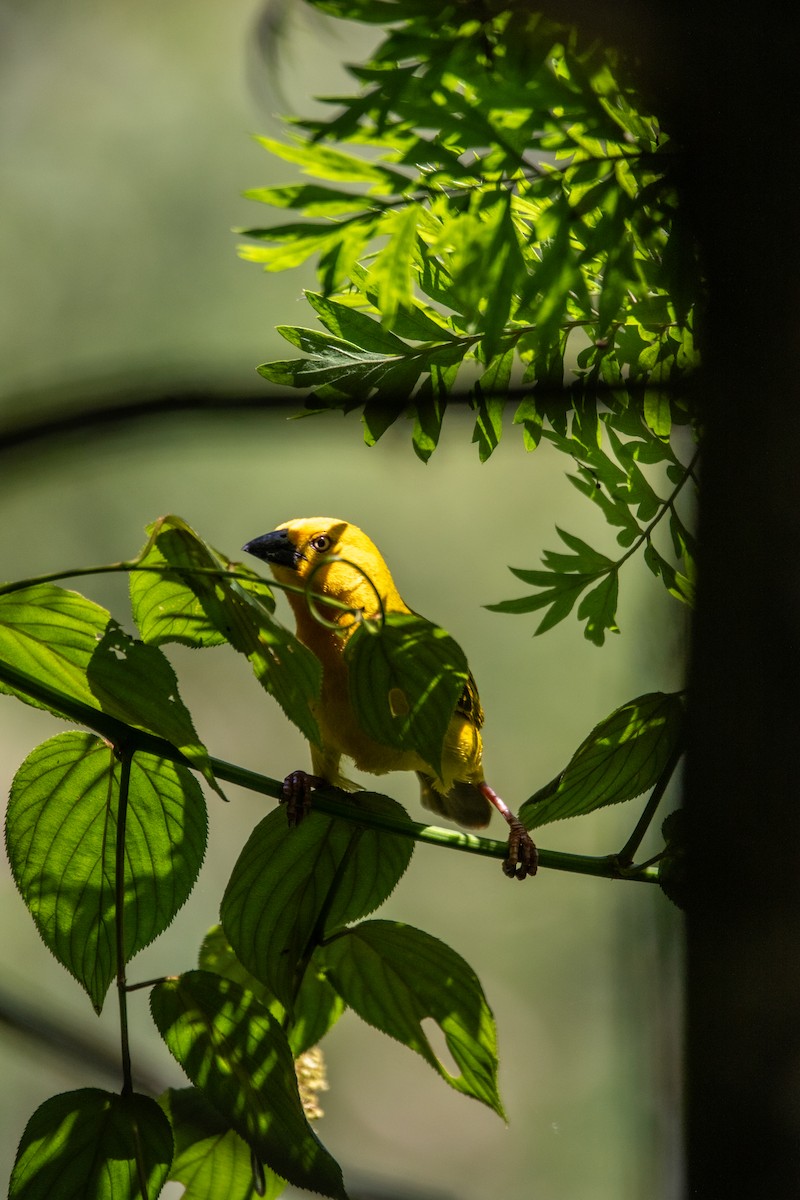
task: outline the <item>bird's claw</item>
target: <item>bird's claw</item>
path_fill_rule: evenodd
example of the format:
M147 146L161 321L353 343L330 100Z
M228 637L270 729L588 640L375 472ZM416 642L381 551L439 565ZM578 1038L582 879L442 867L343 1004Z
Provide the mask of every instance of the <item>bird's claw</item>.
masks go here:
M297 827L311 810L312 804L311 798L313 789L323 785L325 781L318 777L299 770L291 773L284 779L280 803L286 805L288 823L290 827Z
M507 857L503 864L503 870L507 877L521 879L535 875L538 867L538 853L537 848L528 831L519 819L514 818L509 821L510 831Z

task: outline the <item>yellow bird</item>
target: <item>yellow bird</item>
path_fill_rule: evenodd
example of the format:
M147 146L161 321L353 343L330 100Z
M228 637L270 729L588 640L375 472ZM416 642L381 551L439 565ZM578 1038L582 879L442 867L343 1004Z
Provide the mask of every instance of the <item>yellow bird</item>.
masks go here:
M325 783L347 788L354 786L339 773L342 755L352 760L358 769L378 775L395 770L415 770L420 777L422 805L470 829L487 826L493 805L510 826L509 848L503 869L508 876L522 879L537 872L537 851L528 831L485 781L483 773L481 727L485 718L471 673L446 731L440 772L434 769L415 752L379 744L362 729L349 699L345 644L357 625L351 612L307 600L306 594L287 593L295 616L298 639L313 652L322 665L321 695L314 709L322 740L321 747L311 744L312 776L298 770L286 777L283 794L300 816L308 805L310 789ZM242 549L267 562L278 582L297 585L309 580L311 594L331 598L368 617L379 617L381 604L385 613L412 613L397 590L387 564L370 538L354 525L333 517L296 518L247 543Z

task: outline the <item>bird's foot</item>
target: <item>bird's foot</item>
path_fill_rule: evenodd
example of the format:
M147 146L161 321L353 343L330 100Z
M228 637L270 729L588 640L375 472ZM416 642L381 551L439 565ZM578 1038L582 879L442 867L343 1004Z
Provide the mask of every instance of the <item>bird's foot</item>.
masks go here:
M297 827L312 809L312 792L314 788L324 786L326 781L320 777L299 770L291 773L284 780L280 803L286 805L288 823L290 827Z
M500 813L509 826L508 854L503 864L503 872L510 878L522 879L536 874L538 866L538 851L527 829L492 788L484 780L478 786L483 795Z
M510 831L507 857L503 864L503 872L510 878L522 879L536 874L538 866L538 853L537 848L528 831L517 817L509 821Z

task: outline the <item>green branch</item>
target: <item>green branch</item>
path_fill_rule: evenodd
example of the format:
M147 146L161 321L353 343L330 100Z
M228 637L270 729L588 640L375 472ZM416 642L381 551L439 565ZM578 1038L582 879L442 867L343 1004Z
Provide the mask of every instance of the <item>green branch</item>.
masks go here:
M125 900L125 859L128 800L132 759L132 751L121 754L121 770L119 786L116 829L114 894L115 904L116 980L119 1006L121 1055L123 1078L122 1095L130 1094L133 1090L127 1007L124 912ZM108 787L113 789L113 775Z
M658 513L642 530L641 534L629 548L608 570L618 572L622 565L630 558L646 543L651 541L652 534L656 527L667 513L674 510L674 504L679 494L690 478L694 480L694 469L700 455L699 448L687 465L681 464L684 474L667 498L662 500Z
M40 585L81 577L115 573L129 573L138 572L171 575L181 578L193 575L232 579L246 583L261 582L284 592L321 599L321 595L310 591L308 584L296 585L271 579L267 581L251 572L212 567L199 567L173 566L167 563L155 565L143 564L140 560L149 550L149 543L136 558L112 563L79 568L69 568L0 584L0 597ZM324 596L325 605L359 616L359 612L351 606L332 597Z
M124 754L140 750L196 770L195 766L174 746L164 739L126 723L36 680L0 660L0 682L82 726L92 729ZM507 855L507 842L361 811L356 799L332 786L315 790L314 805L322 812L364 825L386 830L422 843L504 860ZM541 867L598 877L658 883L655 867L634 865L627 869L621 869L616 856L585 856L541 849L538 854ZM216 778L279 800L283 799L283 782L212 757L210 762Z

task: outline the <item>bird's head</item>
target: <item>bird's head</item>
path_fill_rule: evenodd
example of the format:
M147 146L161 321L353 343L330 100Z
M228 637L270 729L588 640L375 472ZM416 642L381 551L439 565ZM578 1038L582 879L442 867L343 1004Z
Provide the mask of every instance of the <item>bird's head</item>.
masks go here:
M296 584L308 580L313 592L324 594L363 610L370 615L379 609L375 595L377 591L385 610L405 610L384 559L371 539L356 526L340 518L314 517L291 519L275 529L248 542L242 549L268 563L279 582ZM302 597L289 596L297 612L297 600L304 604Z

